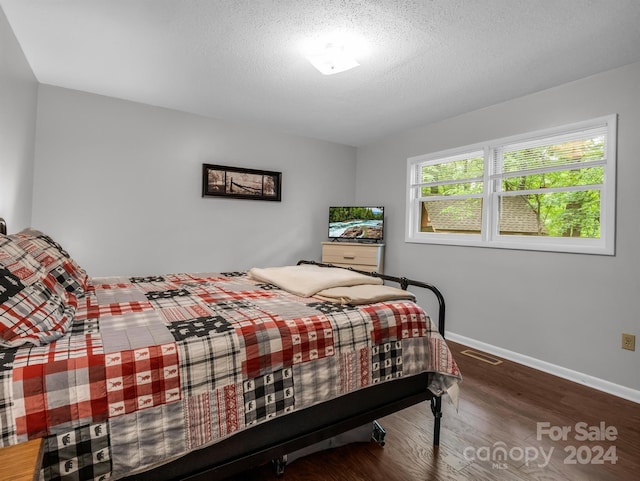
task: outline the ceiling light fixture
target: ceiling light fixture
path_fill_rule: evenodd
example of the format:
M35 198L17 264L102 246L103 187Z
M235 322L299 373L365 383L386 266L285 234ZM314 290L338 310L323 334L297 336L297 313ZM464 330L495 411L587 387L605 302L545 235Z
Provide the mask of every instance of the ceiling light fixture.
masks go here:
M317 48L306 54L306 57L315 68L325 75L330 75L346 71L361 65L346 51L344 45L332 43L326 43L323 47Z
M359 60L367 60L370 55L370 46L366 39L357 33L340 31L336 31L311 34L299 43L299 51L310 63L324 75L332 75L352 69L360 65Z

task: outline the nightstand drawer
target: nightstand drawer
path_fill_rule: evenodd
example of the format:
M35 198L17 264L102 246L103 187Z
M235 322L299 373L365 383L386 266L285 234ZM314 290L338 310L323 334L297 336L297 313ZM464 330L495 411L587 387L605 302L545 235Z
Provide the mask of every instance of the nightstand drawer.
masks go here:
M348 243L326 242L322 244L322 262L337 265L343 267L352 267L359 270L382 273L383 263L383 244L368 244Z
M376 266L377 264L378 250L354 245L340 246L326 245L323 249L323 261L331 263L347 263L359 265L368 265Z

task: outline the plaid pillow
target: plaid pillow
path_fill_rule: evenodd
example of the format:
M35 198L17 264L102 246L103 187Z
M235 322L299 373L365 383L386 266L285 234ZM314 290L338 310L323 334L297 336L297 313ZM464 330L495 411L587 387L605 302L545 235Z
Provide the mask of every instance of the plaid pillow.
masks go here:
M4 302L10 296L9 292L16 289L20 290L25 287L29 286L42 279L46 274L45 268L30 255L4 235L0 235L0 267L2 274L0 274L0 302Z
M71 324L78 304L76 295L68 291L47 271L45 267L7 236L0 235L0 346L13 347L28 343L39 345L48 343L63 336Z
M8 236L15 241L17 245L33 256L46 270L50 274L69 292L73 293L77 296L83 295L87 287L88 277L85 270L80 267L60 245L48 236L37 230L31 229L26 229L18 233Z

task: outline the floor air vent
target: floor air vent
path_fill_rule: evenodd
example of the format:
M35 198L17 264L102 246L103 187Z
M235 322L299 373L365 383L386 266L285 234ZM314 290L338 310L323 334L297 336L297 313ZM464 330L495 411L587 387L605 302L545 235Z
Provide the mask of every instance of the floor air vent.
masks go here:
M483 353L467 349L460 352L465 355L476 359L492 365L500 365L503 361L499 359L489 356Z

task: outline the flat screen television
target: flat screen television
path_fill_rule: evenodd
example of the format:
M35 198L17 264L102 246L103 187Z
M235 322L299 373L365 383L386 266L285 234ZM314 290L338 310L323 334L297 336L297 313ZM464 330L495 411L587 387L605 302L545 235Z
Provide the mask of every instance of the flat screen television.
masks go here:
M384 224L384 207L378 206L334 206L329 208L329 238L334 239L358 241L377 242L383 240Z

